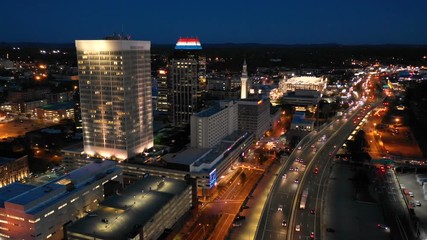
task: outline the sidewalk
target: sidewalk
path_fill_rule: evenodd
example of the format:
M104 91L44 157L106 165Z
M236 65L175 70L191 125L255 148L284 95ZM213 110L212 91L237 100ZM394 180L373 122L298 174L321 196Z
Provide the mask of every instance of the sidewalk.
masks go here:
M241 227L234 227L230 232L227 239L240 240L251 240L255 238L256 231L265 205L275 179L278 172L280 168L281 164L273 164L270 168L261 179L252 193L253 198L249 199L247 204L251 208L245 211L248 213Z

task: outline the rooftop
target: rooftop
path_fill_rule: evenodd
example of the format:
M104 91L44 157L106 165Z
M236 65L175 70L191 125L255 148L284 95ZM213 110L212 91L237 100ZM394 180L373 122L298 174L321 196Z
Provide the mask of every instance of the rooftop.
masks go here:
M185 150L177 153L173 153L167 154L162 157L166 162L183 164L187 165L191 165L193 163L207 152L210 150L208 149L192 148L188 148Z
M12 158L0 157L0 165L6 164L7 163L12 162L16 159Z
M43 185L30 189L27 191L6 200L6 202L23 206L25 212L33 214L43 210L49 206L56 204L71 194L84 188L88 182L91 183L96 181L103 175L117 170L115 161L102 161L100 162L95 162L73 171L68 174L55 179ZM67 185L71 183L74 185L74 189L67 189Z
M148 222L169 202L173 199L175 195L181 194L188 186L185 181L170 179L166 179L159 177L148 176L126 188L124 192L119 195L113 196L102 202L99 209L91 213L91 216L87 216L77 221L67 228L71 232L80 233L91 236L96 235L96 238L109 239L121 239L134 231L137 226L143 226ZM101 220L108 219L108 224Z
M66 109L70 109L74 108L74 102L72 101L70 102L62 102L53 104L49 104L38 107L39 108L41 108L45 110L57 110Z
M195 114L198 117L209 117L221 111L220 107L218 106L215 106L211 107Z
M293 77L288 79L286 79L286 83L295 84L324 84L324 81L322 77L306 76L301 76L297 77Z
M240 145L240 141L246 139L251 135L245 131L234 131L233 133L227 136L221 140L222 141L210 149L189 148L182 152L164 155L163 158L166 162L183 164L188 165L200 166L204 163L209 164L213 162L217 159L223 155L227 155L228 151L232 151L234 147ZM203 170L209 171L214 168L216 164L207 169Z
M0 189L0 207L4 208L4 202L5 202L10 199L29 191L34 188L36 188L36 186L16 182L11 184L10 184L1 188Z

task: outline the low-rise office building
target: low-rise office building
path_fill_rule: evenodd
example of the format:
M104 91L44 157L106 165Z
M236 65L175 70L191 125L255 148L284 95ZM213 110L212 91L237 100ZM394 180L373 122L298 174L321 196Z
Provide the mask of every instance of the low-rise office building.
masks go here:
M51 104L40 106L35 109L35 116L39 119L41 119L51 121L59 121L63 119L74 119L74 102L61 102L59 103Z
M12 183L19 181L23 179L29 175L28 157L26 155L17 159L11 158L0 157L0 188Z
M321 98L321 92L314 90L297 90L295 91L287 92L282 98L283 103L290 105L297 106L303 106L307 108L309 108L317 105Z
M310 131L314 130L314 120L310 120L305 118L305 113L303 112L295 112L292 119L290 129L293 130Z
M64 226L75 220L84 216L89 211L96 209L100 201L104 200L104 185L111 180L122 182L122 170L116 166L116 162L112 161L97 161L69 173L41 186L26 185L19 183L14 183L0 189L0 239L23 239L27 240L34 239L64 239L64 234L63 230Z
M146 175L146 176L131 185L118 195L113 196L100 203L100 207L85 217L67 226L67 237L69 240L94 239L157 239L165 230L169 229L189 211L192 206L192 187L184 181Z

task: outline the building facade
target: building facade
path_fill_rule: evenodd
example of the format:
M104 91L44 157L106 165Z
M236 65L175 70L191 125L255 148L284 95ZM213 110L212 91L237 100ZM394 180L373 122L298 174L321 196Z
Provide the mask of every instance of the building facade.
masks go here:
M260 139L263 135L270 127L270 101L267 99L255 100L257 99L247 99L238 101L238 129L244 131L250 131L254 133L256 139Z
M75 106L74 102L61 102L59 103L46 105L35 108L34 114L36 118L51 121L57 122L63 119L74 119L74 106Z
M23 157L15 159L9 158L0 157L0 188L10 184L14 182L19 181L23 179L29 175L29 171L28 158L27 156L23 156Z
M83 129L84 150L87 154L100 157L114 159L126 159L134 156L153 146L153 129L151 76L150 49L150 42L119 39L115 40L76 40L80 93L80 104Z
M190 125L190 116L203 108L204 103L203 99L206 87L206 58L199 55L202 49L200 42L197 38L180 38L176 44L174 53L169 62L170 94L171 92L170 102L171 106L170 113L172 125L176 127L184 127Z
M157 73L157 87L158 91L157 104L157 111L161 112L162 113L167 113L169 112L170 104L169 100L170 98L170 94L168 80L168 73L167 69L159 69Z
M191 146L198 148L211 148L217 144L225 137L237 130L238 117L238 106L236 102L232 101L222 101L218 105L202 111L191 116Z

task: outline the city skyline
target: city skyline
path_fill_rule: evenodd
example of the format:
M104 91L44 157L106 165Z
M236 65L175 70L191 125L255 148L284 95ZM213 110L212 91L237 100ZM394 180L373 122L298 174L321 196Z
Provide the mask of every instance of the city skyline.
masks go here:
M23 1L10 1L1 4L3 9L9 9L3 13L6 20L0 23L1 33L0 42L26 42L71 43L77 39L100 39L113 33L130 34L134 40L148 40L155 44L172 44L180 37L198 37L202 43L252 43L275 44L316 44L333 43L350 45L357 44L427 44L427 18L421 10L427 8L427 1L416 0L412 5L402 5L398 0L372 2L365 0L354 2L343 2L336 0L318 2L311 0L301 2L272 1L267 4L260 4L254 1L236 2L218 1L214 4L206 2L172 2L165 6L157 2L141 2L133 1L125 3L119 3L108 0L101 3L77 0L72 3L48 1L28 4ZM68 12L79 13L72 15L63 15Z

